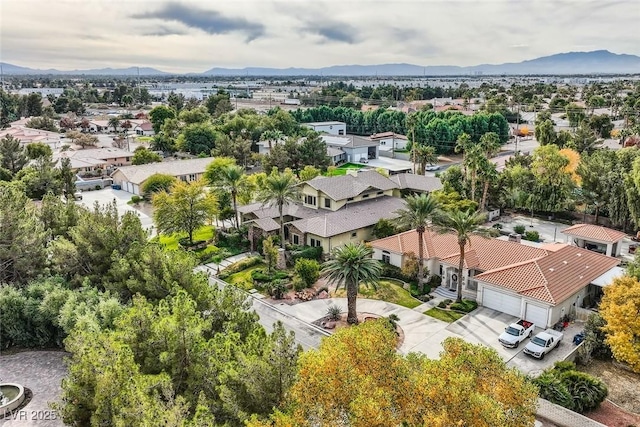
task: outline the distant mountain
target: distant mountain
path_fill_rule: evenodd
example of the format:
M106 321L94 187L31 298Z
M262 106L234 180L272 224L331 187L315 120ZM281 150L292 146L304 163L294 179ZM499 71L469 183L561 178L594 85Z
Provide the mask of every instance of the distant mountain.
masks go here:
M120 68L106 68L98 69L76 70L66 70L66 71L54 69L34 69L15 65L7 63L0 63L3 73L9 75L95 75L134 76L138 75L138 67ZM171 74L153 68L145 67L139 67L139 75L149 76L154 75L167 75Z
M454 66L423 66L403 63L397 64L363 65L342 65L319 68L273 68L251 67L236 69L215 67L201 74L193 73L188 75L223 76L374 76L419 76L424 75L433 76L476 75L516 75L539 74L555 75L582 74L640 74L640 57L635 55L617 54L604 50L587 52L573 52L557 54L516 63L486 64L466 67ZM28 68L5 63L1 63L4 74L26 75L43 74L68 75L101 75L134 76L138 74L138 67L116 69L110 68L64 71L53 69L41 70ZM172 74L152 68L140 67L139 74L147 76Z
M604 50L588 52L576 52L562 53L516 63L494 64L485 64L467 67L453 66L422 66L410 64L352 65L335 66L320 68L256 68L252 67L239 69L215 68L205 71L203 75L222 76L239 76L243 75L266 76L370 76L378 75L385 76L445 76L475 74L500 75L504 74L511 75L542 74L560 75L565 74L635 74L640 73L640 56L617 54Z

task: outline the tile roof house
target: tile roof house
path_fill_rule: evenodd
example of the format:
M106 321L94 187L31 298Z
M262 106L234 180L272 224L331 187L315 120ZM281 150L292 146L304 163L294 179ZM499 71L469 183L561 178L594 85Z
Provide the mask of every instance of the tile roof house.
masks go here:
M390 219L396 217L395 211L404 206L404 200L393 196L398 187L393 181L375 171L365 171L356 174L332 177L317 177L301 184L301 199L299 203L284 205L285 238L293 244L316 246L322 246L325 253L348 241L363 241L371 239L373 226L381 219ZM242 223L267 233L275 230L274 222L278 225L280 220L277 208L265 206L258 203L238 207ZM263 220L268 218L274 221Z
M622 240L626 237L626 233L598 225L588 224L577 224L561 231L564 234L573 238L573 244L579 247L584 248L605 254L611 256L620 256L621 252Z
M458 272L459 252L456 236L452 233L440 234L428 229L423 236L425 265L431 273L442 277L443 286L454 290L459 280L463 280L463 293L466 298L475 299L484 306L532 321L541 327L554 324L565 314L569 314L571 309L580 305L587 294L594 292L591 283L610 272L620 260L564 244L546 245L535 247L509 241L472 236L470 242L465 249L465 261L462 275ZM408 252L418 253L418 234L414 229L406 232L371 242L375 258L401 267Z
M131 166L125 166L117 168L111 175L114 184L121 186L122 190L138 195L141 195L141 187L146 180L151 176L155 174L165 174L170 175L187 182L196 181L202 177L207 167L213 160L213 158L197 158L193 159L164 161L162 162Z
M68 150L54 154L53 160L58 161L64 158L69 158L71 162L71 168L75 171L83 171L87 172L99 169L109 170L111 168L131 165L131 161L133 157L134 153L122 149L109 147L110 148L100 148L73 150Z

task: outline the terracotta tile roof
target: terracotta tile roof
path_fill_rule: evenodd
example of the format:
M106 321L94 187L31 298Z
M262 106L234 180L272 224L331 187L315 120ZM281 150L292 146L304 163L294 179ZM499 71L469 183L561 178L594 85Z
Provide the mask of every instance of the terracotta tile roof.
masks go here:
M546 255L547 251L539 248L523 245L519 243L472 235L465 252L465 266L485 271L524 261L526 261ZM424 249L424 259L437 258L448 265L457 266L459 261L459 248L456 237L453 233L439 234L429 228L423 235ZM401 254L411 252L418 253L418 234L414 229L406 232L371 242L372 247Z
M577 224L562 231L562 233L568 235L590 240L610 243L614 243L619 241L626 237L626 233L605 227L591 224Z
M351 175L347 175L332 177L316 177L306 182L306 184L317 190L321 191L334 200L343 200L348 198L355 197L370 188L386 191L397 187L396 183L376 171L364 171L359 173L355 176Z
M559 304L603 274L619 264L619 260L584 249L568 245L543 257L503 267L477 275L474 279L509 289L522 295L537 299L554 305Z

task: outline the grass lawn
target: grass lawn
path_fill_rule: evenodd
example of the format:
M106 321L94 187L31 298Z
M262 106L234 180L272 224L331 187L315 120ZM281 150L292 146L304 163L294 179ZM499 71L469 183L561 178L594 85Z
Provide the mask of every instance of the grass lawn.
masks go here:
M187 237L186 233L177 233L170 235L163 235L165 234L159 236L159 242L164 245L166 249L173 250L177 250L179 246L178 242L180 238ZM193 241L202 240L207 240L212 239L214 226L205 226L195 231L193 237ZM206 250L210 248L204 249Z
M143 143L147 142L151 142L155 139L153 137L147 136L139 136L135 139L139 142L143 142Z
M465 315L460 313L445 310L435 307L424 312L424 314L446 322L451 323L463 317Z
M409 291L404 289L401 282L388 279L379 280L376 290L371 287L361 286L357 297L372 299L381 300L397 304L410 309L414 308L422 304L422 302L412 297ZM342 288L335 292L333 296L338 297L346 297L346 291Z
M329 176L338 176L345 175L348 169L349 170L358 170L366 167L366 165L354 163L346 163L342 165L326 175Z
M228 283L234 285L240 288L248 291L254 288L251 278L251 274L254 270L261 269L265 268L267 266L263 263L259 264L247 269L233 274L224 279Z

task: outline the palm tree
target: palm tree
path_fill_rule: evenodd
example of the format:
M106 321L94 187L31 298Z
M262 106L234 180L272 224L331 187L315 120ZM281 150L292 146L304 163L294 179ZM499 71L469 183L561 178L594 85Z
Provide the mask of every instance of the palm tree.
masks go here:
M215 188L231 193L233 206L235 223L236 229L239 229L239 221L237 211L237 198L238 192L242 190L246 184L246 179L243 168L235 164L231 164L224 167L220 170L219 180L212 183Z
M406 197L406 207L395 212L399 215L398 222L401 227L412 228L416 229L418 236L418 285L420 290L423 291L423 267L424 247L423 236L427 226L430 223L438 208L438 204L436 200L429 195L422 194Z
M454 210L449 212L444 212L436 217L437 229L439 233L453 233L457 235L457 240L459 247L459 260L458 273L459 277L457 285L457 302L462 302L462 283L463 279L462 274L464 266L465 245L470 242L471 235L475 235L488 236L490 230L480 227L486 220L486 214L478 212Z
M116 131L117 133L117 129L120 123L118 117L110 117L108 121L108 126L109 126L113 127L115 133Z
M280 225L280 232L281 248L285 248L283 209L284 205L288 203L292 203L300 199L300 189L297 181L294 175L290 173L278 173L276 174L271 174L265 178L263 190L258 194L258 198L264 205L277 206L279 211Z
M273 142L277 142L281 140L284 136L284 135L281 131L277 130L267 130L267 131L262 132L261 139L269 141L268 142L269 146L269 150L271 150Z
M373 249L363 244L346 243L348 244L334 249L332 255L332 259L324 263L322 270L322 274L326 276L329 284L336 283L336 289L343 285L347 293L347 305L348 309L347 318L347 323L353 325L358 323L356 304L358 289L360 283L375 287L379 279L381 272L381 264L372 258Z
M486 154L488 158L492 158L494 156L499 152L501 147L501 143L498 134L494 132L488 132L481 136L479 143L482 147Z
M456 144L454 149L455 153L463 153L462 164L462 170L463 178L466 184L468 182L467 169L467 151L472 147L472 141L470 136L466 133L462 133L457 139Z

